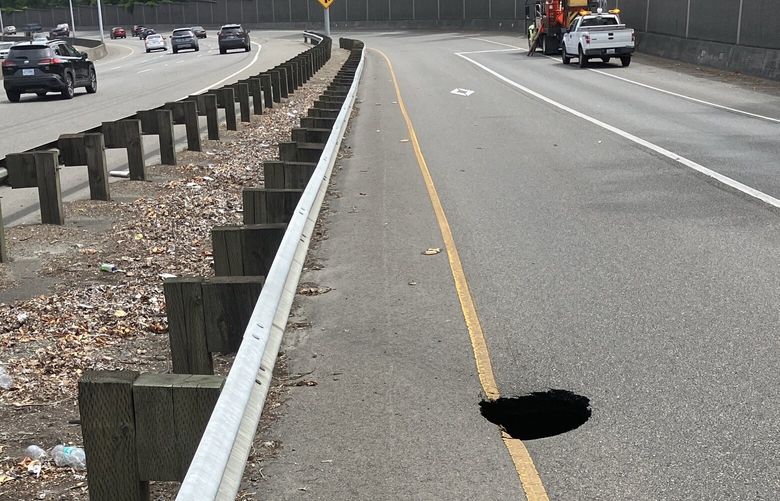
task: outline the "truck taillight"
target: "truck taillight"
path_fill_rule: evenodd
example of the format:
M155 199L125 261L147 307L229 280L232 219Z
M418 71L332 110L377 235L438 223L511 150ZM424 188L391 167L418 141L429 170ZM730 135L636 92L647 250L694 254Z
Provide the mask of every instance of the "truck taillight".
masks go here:
M591 41L590 35L586 34L585 33L584 38L585 43L589 44Z
M634 43L636 42L636 33L634 32L632 32L631 38Z

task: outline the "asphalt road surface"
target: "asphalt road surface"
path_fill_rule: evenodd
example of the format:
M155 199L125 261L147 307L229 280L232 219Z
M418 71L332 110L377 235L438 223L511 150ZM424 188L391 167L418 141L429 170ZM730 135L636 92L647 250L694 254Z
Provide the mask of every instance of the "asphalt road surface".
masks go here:
M268 433L279 453L264 469L257 495L265 499L519 499L545 499L528 481L532 468L514 461L495 426L481 418L478 403L485 390L475 366L473 346L455 284L469 286L502 397L559 389L589 398L592 414L587 422L567 433L525 442L547 496L557 500L776 499L780 496L780 372L778 326L780 319L780 221L773 201L780 197L780 95L775 84L756 90L729 78L637 57L629 68L597 62L587 71L542 56L526 57L516 36L453 33L352 33L369 47L355 118L344 144L350 148L335 176L327 221L328 236L313 253L316 265L302 279L334 289L318 297L301 298L297 321L311 323L311 328L293 330L287 340L289 371L317 384L293 386L283 417ZM450 247L433 208L420 159L424 158L454 239ZM390 59L421 150L416 155L386 60L375 48ZM443 247L441 254L422 255L428 247Z
M10 103L4 93L0 93L0 159L9 153L22 151L56 140L60 134L79 132L135 113L139 110L147 109L262 72L306 50L300 31L253 31L251 35L253 44L251 52L235 51L219 54L215 32L198 41L201 49L197 52L184 50L174 55L171 51L146 53L143 42L135 38L107 40L109 55L95 62L98 79L98 93L90 94L79 88L73 100L62 100L56 93L40 99L33 94L24 94L20 103ZM6 225L40 221L34 188L13 190L7 186L0 186L0 195L3 199L3 216ZM63 201L89 197L86 179L86 167L69 167L60 171ZM156 136L145 136L144 144L148 164L159 163L159 147ZM124 150L106 150L111 170L126 162ZM175 126L178 141L185 140L184 126Z

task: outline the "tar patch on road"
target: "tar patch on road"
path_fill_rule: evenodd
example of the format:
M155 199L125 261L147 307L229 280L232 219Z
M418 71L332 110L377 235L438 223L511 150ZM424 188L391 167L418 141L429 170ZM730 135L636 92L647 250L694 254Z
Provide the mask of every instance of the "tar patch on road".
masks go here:
M558 435L576 429L587 421L591 415L588 398L566 390L552 389L545 392L535 392L528 395L509 398L500 398L496 400L484 400L480 402L480 409L483 416L489 421L499 426L513 438L523 440L530 440Z

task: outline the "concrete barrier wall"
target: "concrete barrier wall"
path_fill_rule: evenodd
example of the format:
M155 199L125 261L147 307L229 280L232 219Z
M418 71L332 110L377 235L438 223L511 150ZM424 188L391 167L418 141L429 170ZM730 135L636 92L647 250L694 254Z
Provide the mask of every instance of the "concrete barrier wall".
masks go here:
M777 68L780 48L780 0L609 0L609 6L621 8L624 22L641 33L638 51L780 80ZM336 0L329 11L333 28L400 29L431 28L526 31L525 0ZM132 12L120 6L106 5L103 10L105 30L117 25L128 27L133 24L176 26L201 24L212 30L225 23L240 22L254 29L295 29L320 28L324 11L317 0L209 0L162 4L158 6L136 5ZM29 9L21 12L3 14L5 22L19 27L29 22L40 22L45 28L70 20L66 9ZM97 25L96 7L78 6L75 10L76 28L95 30Z

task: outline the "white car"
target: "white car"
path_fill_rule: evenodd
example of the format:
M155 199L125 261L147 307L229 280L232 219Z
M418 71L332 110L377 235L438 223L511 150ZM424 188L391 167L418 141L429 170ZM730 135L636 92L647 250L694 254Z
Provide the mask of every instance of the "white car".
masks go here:
M153 50L167 50L167 47L165 39L162 35L158 34L151 34L146 37L145 42L145 46L147 54Z
M16 27L12 25L8 25L7 27L6 25L3 31L3 34L8 35L15 35L17 32Z
M0 59L4 59L7 58L11 45L12 46L16 43L14 42L6 42L0 41Z
M44 43L48 42L48 38L46 34L44 33L34 33L32 36L32 43Z

